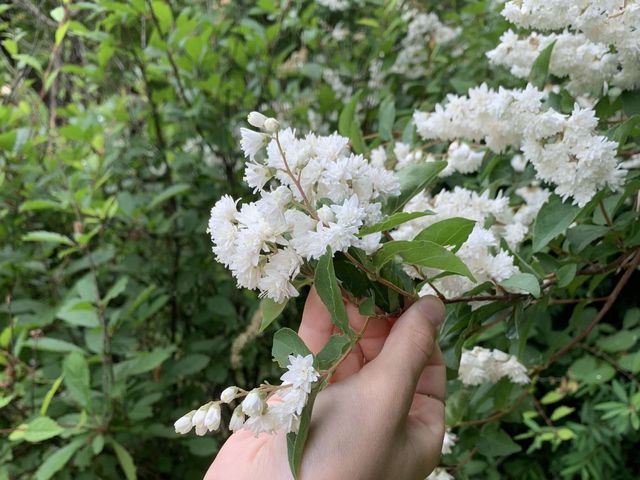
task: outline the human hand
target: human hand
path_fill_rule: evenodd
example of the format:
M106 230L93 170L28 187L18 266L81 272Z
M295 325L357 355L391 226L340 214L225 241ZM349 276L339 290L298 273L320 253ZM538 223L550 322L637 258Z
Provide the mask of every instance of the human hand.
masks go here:
M444 306L436 297L426 297L415 303L396 322L381 318L370 318L359 343L337 368L330 386L319 393L315 401L310 429L302 460L301 475L302 480L374 480L378 479L423 480L438 464L444 432L444 403L446 375L441 353L435 340L444 316ZM241 431L232 435L222 448L205 476L205 480L291 479L287 456L286 438L284 434L254 436L251 432ZM329 312L313 289L305 305L299 334L313 353L317 354L335 331ZM351 327L360 332L365 325L366 317L360 315L355 305L347 305Z

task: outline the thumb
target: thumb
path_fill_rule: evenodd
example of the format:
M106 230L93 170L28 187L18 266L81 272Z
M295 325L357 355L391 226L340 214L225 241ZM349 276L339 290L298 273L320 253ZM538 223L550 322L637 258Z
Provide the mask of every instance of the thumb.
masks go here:
M374 369L383 371L387 382L393 383L392 387L413 396L419 378L434 351L438 330L444 319L445 308L442 302L434 296L426 296L414 303L395 323L380 353L372 363L376 363Z

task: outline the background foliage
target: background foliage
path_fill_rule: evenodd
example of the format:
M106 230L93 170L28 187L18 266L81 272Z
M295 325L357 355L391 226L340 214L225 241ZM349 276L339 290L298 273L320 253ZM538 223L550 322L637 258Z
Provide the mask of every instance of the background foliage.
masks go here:
M254 341L259 323L256 295L237 289L229 274L214 260L205 230L209 209L222 193L251 197L242 185L237 133L249 110L275 113L283 123L341 132L351 138L355 151L365 151L394 137L411 143L415 135L410 119L415 108L429 110L449 92L461 93L484 80L491 85L522 86L504 70L489 69L484 52L494 47L507 25L490 1L407 2L420 10L437 13L446 25L463 27L460 37L446 44L425 41L426 73L415 79L391 72L407 30L398 1L356 0L347 12L333 12L311 1L112 1L64 2L22 0L0 5L0 187L0 365L5 370L0 376L0 479L95 478L200 478L224 437L178 437L172 430L173 420L230 384L249 387L278 374L270 358L270 341ZM534 390L522 394L506 381L468 391L452 380L446 422L455 427L461 442L443 461L458 478L634 478L640 468L635 450L639 436L640 311L634 294L640 286L636 273L606 318L571 352L542 373ZM483 341L506 351L513 347L527 364L540 364L547 351L556 350L597 316L593 304L512 305L506 322L503 309L481 316L462 304L449 308L442 342L453 379L461 343ZM636 213L627 207L637 191L637 183L625 191L602 199L606 211L584 209L591 226L536 256L536 267L546 274L564 268L563 283L584 296L607 296L616 285L615 267L585 280L575 279L576 257L603 266L639 243ZM597 110L603 119L622 114L626 144L638 146L638 94L624 103L612 94ZM508 171L499 167L468 184L493 191L510 183ZM302 300L290 305L275 325L296 325ZM570 110L574 100L563 90L557 96L557 109ZM566 247L575 258L553 256Z

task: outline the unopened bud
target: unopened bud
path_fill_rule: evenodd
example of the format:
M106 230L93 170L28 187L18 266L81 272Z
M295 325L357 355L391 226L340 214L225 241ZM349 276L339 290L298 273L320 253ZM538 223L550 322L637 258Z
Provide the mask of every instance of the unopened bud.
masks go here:
M265 125L265 123L268 118L264 115L256 111L251 111L253 112L250 112L247 118L248 123L254 127L262 129Z
M264 122L263 128L266 132L273 133L277 132L280 128L279 122L274 118L267 118Z

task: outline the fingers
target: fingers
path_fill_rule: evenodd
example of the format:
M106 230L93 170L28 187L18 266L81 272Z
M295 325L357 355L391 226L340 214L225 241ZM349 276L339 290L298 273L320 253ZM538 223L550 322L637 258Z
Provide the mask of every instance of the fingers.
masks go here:
M298 334L305 343L311 352L315 355L322 349L329 339L334 329L330 314L317 293L314 286L310 291L306 301Z
M375 317L371 317L368 322L366 330L358 344L362 354L364 362L370 362L378 355L382 348L389 333L390 329L388 322L385 318ZM360 314L356 306L352 304L347 304L347 311L350 320L350 324L354 331L361 332L364 327L367 317Z
M444 306L440 300L435 297L429 296L421 299L410 307L397 321L393 327L381 351L377 357L371 364L370 370L375 372L377 376L381 376L387 388L396 393L398 399L404 400L407 412L413 399L419 379L431 360L436 344L437 331L444 318ZM441 356L432 361L441 363Z

